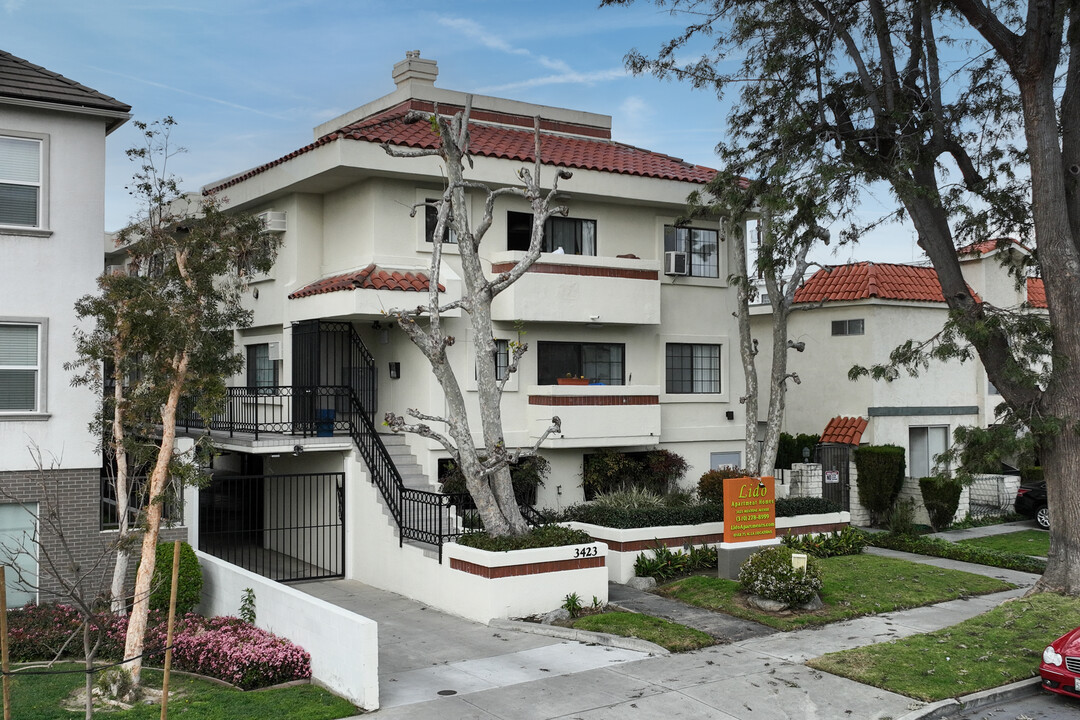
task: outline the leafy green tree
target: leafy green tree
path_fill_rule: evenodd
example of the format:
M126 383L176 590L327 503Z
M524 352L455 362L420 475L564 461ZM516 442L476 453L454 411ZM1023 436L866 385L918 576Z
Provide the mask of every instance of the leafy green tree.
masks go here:
M767 160L781 147L792 174L832 177L829 204L845 207L875 183L886 185L897 203L894 216L909 219L939 278L951 315L943 334L907 345L881 367L860 371L887 378L904 368L916 372L933 358L960 359L978 356L1013 416L1029 427L1041 451L1053 523L1048 567L1035 589L1080 594L1080 467L1080 323L1080 250L1080 4L1070 0L988 1L958 0L657 0L658 5L687 15L687 28L650 58L634 50L627 58L631 69L676 77L719 92L739 88L721 155L736 172ZM1049 310L1048 316L991 305L968 291L956 249L972 241L1007 236L1034 237ZM705 52L688 63L680 58L706 42ZM863 228L849 225L841 239L854 239ZM604 4L623 5L633 0L606 0ZM1031 362L1047 349L1046 363Z
M176 416L182 398L191 398L202 417L212 416L224 401L225 378L243 368L243 358L233 346L233 330L251 324L251 313L241 306L241 292L248 277L271 268L280 240L266 232L259 218L223 212L224 199L212 196L193 201L180 195L177 180L166 171L169 158L178 151L168 145L174 120L167 118L153 123L133 123L143 134L143 144L126 152L139 165L128 190L142 202L138 216L119 234L118 245L126 251L126 274L101 278L99 295L82 298L76 308L80 318L91 321L92 328L77 337L83 382L94 384L93 369L100 361L110 368L115 391L102 418L108 418L107 444L122 460L136 435L143 444L152 437L140 556L125 646L125 658L137 658L125 666L138 687L150 593L165 499L175 476L197 471L186 458L175 458ZM127 494L117 489L118 501Z

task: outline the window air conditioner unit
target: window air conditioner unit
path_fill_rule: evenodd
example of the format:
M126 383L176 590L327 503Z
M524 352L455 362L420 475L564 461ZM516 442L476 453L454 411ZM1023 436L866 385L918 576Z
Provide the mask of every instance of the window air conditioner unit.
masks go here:
M278 361L282 359L281 352L281 343L276 341L268 342L268 359L271 361Z
M266 211L256 215L263 222L267 231L277 233L286 231L286 213L283 211Z
M684 252L672 251L665 252L665 275L684 276L689 274L688 261L688 254Z

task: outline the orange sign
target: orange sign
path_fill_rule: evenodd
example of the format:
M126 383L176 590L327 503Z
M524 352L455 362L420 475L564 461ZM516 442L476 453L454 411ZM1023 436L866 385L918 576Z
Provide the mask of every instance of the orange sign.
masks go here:
M776 538L775 525L775 483L773 477L752 478L743 476L742 478L725 478L724 483L724 543L735 543Z

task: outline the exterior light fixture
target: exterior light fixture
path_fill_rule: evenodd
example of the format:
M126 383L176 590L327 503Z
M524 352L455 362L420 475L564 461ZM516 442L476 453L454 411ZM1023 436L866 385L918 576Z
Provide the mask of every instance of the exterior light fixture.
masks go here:
M389 362L389 379L400 379L401 375L400 362Z
M804 463L809 462L811 452L809 448L804 446L802 449L802 455Z

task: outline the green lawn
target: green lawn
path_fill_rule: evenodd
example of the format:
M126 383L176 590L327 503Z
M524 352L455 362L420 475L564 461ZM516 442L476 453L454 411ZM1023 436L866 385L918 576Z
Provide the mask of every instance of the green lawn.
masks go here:
M715 644L716 640L706 633L683 625L646 615L627 612L610 612L587 616L577 619L572 626L579 629L647 640L663 647L672 652L682 652L699 649Z
M1050 539L1047 531L1033 529L1004 534L963 540L959 544L970 545L1005 552L1044 557L1049 554Z
M948 628L932 633L912 636L901 640L830 654L812 660L807 664L815 668L925 701L935 701L988 689L1036 675L1042 650L1054 639L1080 624L1080 600L1045 593L1007 602L989 612Z
M244 692L194 678L173 675L170 679L169 717L187 720L265 720L269 718L287 717L291 720L331 720L358 714L358 710L349 702L313 685L307 685L271 690ZM84 679L83 673L48 675L14 675L12 679L12 717L21 720L71 720L84 717L84 711L72 712L63 709L62 704L75 689L81 689ZM160 705L143 705L124 711L94 713L110 720L157 720L160 716ZM161 688L161 672L145 669L142 675L147 686ZM51 668L55 670L81 670L81 665L67 664Z
M740 602L738 582L711 577L694 576L660 587L659 593L693 605L751 620L785 631L809 626L822 625L850 618L931 604L968 596L1003 591L1014 586L993 578L891 558L861 554L821 559L824 586L820 595L826 607L818 611L771 614L753 609Z

